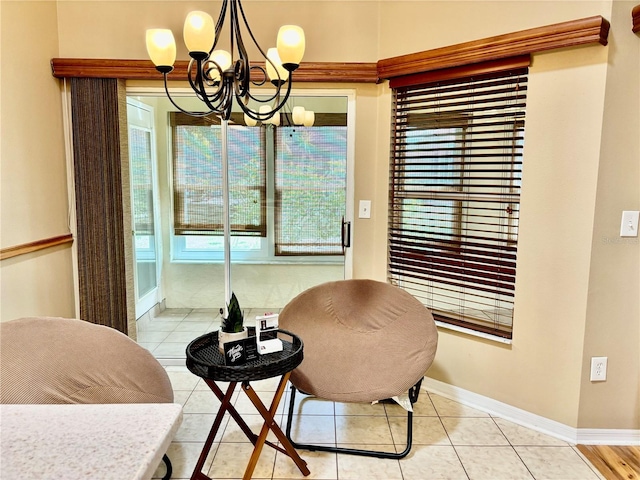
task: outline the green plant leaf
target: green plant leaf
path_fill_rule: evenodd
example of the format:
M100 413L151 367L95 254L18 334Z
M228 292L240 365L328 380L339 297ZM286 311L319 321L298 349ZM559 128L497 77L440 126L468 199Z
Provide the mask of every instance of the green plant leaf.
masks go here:
M228 310L227 317L222 319L222 331L229 333L237 333L243 331L243 315L237 298L233 292L227 310Z

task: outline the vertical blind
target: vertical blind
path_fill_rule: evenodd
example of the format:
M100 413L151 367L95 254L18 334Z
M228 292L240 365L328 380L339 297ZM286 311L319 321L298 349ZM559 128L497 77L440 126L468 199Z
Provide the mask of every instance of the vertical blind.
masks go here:
M124 165L128 165L126 145L126 102L124 82L115 79L71 78L71 98L77 231L75 239L78 255L79 317L89 322L109 326L127 334L131 325L135 336L135 303L126 292L133 292L132 277L127 269L134 261L128 257L127 245L130 238L131 227L123 209L123 200L127 194L128 177Z
M223 227L221 127L216 117L193 117L177 112L170 112L170 119L173 135L173 155L174 231L176 235L223 235ZM266 236L266 164L263 128L252 128L239 125L228 125L228 154L230 225L232 235Z
M342 223L345 213L346 191L347 130L346 126L279 127L276 132L275 189L275 255L342 255Z
M389 281L404 288L422 301L438 321L506 338L511 338L516 261L527 81L527 67L463 78L456 78L394 88L390 183L390 201L388 257Z

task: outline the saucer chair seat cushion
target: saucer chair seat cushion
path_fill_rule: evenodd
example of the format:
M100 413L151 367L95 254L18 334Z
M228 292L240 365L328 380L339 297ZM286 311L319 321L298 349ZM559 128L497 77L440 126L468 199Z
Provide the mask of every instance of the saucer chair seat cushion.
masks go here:
M359 279L329 282L308 289L289 302L279 315L280 327L299 335L304 343L304 360L292 373L290 380L298 390L325 399L341 402L373 402L404 394L422 379L433 360L436 352L438 334L432 315L417 299L402 289L383 282Z
M0 404L66 404L70 403L87 404L110 403L173 403L173 391L167 373L150 352L122 333L112 328L90 323L82 320L50 317L30 317L0 323Z

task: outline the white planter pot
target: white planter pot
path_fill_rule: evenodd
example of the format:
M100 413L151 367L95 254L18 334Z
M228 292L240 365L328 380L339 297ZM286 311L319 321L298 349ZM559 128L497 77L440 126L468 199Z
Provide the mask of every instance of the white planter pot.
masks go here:
M229 333L219 330L218 334L219 348L220 353L224 354L224 344L230 342L246 338L248 337L248 332L245 326L242 332Z

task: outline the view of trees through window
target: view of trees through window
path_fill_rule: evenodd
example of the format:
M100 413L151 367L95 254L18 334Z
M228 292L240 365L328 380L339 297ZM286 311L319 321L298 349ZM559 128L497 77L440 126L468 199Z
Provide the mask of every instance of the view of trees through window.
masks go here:
M318 125L303 127L290 125L249 127L233 124L228 128L229 186L231 230L231 250L246 259L291 256L342 256L342 223L345 215L347 162L347 129L346 125ZM216 124L208 125L180 124L180 118L176 114L172 127L173 210L174 214L173 228L175 252L190 259L197 257L215 259L222 251L222 191L221 126Z

